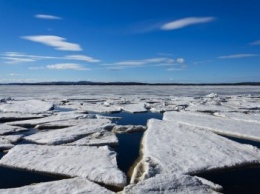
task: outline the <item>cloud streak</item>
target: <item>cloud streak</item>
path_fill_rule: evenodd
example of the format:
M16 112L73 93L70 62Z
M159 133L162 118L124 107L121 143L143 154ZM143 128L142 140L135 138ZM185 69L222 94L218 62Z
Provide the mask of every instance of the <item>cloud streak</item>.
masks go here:
M40 19L55 20L61 20L62 18L57 16L42 14L38 14L33 17Z
M49 46L53 47L57 50L68 51L82 51L82 49L79 44L78 44L67 42L65 38L57 36L51 35L38 35L34 36L24 36L20 38L22 38L31 41L43 44Z
M45 66L48 68L46 69L62 70L77 70L82 71L89 70L91 70L78 64L72 63L60 63L58 64L49 65Z
M256 57L260 55L254 54L235 54L233 55L221 56L217 58L222 59L232 59L241 58L252 57Z
M257 40L251 43L249 44L252 45L260 45L260 40Z
M214 21L217 18L211 17L188 17L186 18L185 18L177 20L164 24L161 26L161 30L174 30L179 29L192 25L206 23Z
M68 55L61 57L48 56L32 55L16 52L7 52L3 54L1 58L4 59L6 64L18 64L28 62L33 62L41 60L52 60L50 59L58 60L62 60L69 61L67 60L78 61L83 61L89 63L97 63L101 61L99 60L89 56L83 55Z

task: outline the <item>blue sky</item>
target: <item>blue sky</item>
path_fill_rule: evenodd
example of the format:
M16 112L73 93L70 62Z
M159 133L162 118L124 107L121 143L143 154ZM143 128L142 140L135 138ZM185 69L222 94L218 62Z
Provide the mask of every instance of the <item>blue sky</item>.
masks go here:
M103 81L107 82L116 81L161 82L194 83L208 83L229 82L260 81L260 1L256 0L36 0L0 0L0 82L30 82L53 81Z

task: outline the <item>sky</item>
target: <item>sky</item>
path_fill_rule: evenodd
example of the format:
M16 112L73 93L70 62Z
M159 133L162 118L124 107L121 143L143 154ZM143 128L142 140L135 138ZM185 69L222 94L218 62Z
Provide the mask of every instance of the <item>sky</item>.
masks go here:
M172 83L211 83L260 82L260 0L254 0L36 0L0 0L0 83L13 82L77 81L112 82L118 81L125 82Z

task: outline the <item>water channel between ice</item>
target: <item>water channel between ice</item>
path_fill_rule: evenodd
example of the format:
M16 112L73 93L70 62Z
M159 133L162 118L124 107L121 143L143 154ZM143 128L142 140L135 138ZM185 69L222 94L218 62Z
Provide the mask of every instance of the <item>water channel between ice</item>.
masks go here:
M228 194L239 193L260 193L260 167L246 167L232 170L228 170L213 172L200 174L197 176L200 176L223 186L224 189L223 192ZM140 143L144 132L134 132L136 133L118 134L117 135L119 142L119 146L115 147L114 148L117 153L117 161L119 169L128 174L131 167L135 162L138 159L140 147ZM61 177L53 176L45 174L13 169L10 168L0 167L0 188L11 188L18 187L41 182L45 182L63 179L67 177ZM118 112L120 113L106 114L100 114L104 116L121 117L121 119L112 121L118 125L146 125L147 121L151 118L162 119L163 114L159 113L154 113L150 112L133 114L125 112ZM243 140L238 138L226 137L232 140L240 143L249 144L260 147L260 143L252 141L247 140ZM64 110L57 107L56 111L71 111L69 110ZM26 134L38 132L33 129ZM5 154L0 151L0 158ZM130 178L128 175L128 181Z

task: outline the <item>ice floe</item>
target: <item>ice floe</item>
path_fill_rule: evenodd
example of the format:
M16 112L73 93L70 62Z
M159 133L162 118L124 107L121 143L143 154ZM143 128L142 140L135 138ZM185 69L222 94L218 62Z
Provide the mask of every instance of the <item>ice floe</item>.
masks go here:
M81 125L65 128L40 132L37 133L29 136L24 137L27 141L34 142L40 144L57 145L66 143L70 143L79 139L83 138L83 137L93 133L101 131L109 126L106 126L111 123L111 121L107 119L86 119L84 123L84 125Z
M87 115L79 113L73 112L62 112L55 115L53 115L48 117L37 119L33 119L21 121L8 122L9 125L17 126L28 127L34 127L38 125L43 124L54 122L65 122L70 119L75 119L84 118L86 117L87 119Z
M35 185L30 185L22 187L6 189L0 189L0 193L3 194L53 194L51 193L60 194L82 194L86 193L95 194L110 194L114 193L110 191L105 188L100 186L97 184L90 181L85 178L75 178L71 179L66 179L62 180L43 183L33 184Z
M89 135L83 138L68 144L66 145L83 146L100 146L107 145L114 146L118 145L118 140L116 136L112 133L105 130L98 132Z
M231 119L244 121L256 123L260 124L260 114L256 114L248 113L248 114L236 112L226 112L224 113L214 113L215 116L217 116Z
M199 113L195 113L184 111L180 112L168 112L164 113L163 121L164 120L169 120L174 121L174 122L183 124L204 129L210 130L217 133L229 136L238 137L238 138L247 139L258 141L260 141L260 126L258 123L254 123L240 120L236 120L220 117L214 116L207 114Z
M11 133L22 132L29 131L29 129L21 127L13 126L5 124L0 124L0 135L13 134Z
M47 115L37 114L30 114L14 113L1 113L0 111L0 122L4 122L13 121L22 120L31 119L42 118L46 116Z
M173 173L186 174L190 174L190 175L204 172L248 165L260 164L260 150L252 146L240 144L206 130L199 129L186 125L182 125L172 121L162 121L154 119L150 119L148 123L148 128L145 133L142 142L142 158L135 168L131 181L132 183L152 177L158 174Z
M132 104L127 104L121 105L121 109L127 112L134 113L138 113L147 112L147 108L146 110L144 103L130 103Z
M124 187L126 184L126 177L124 173L120 171L117 167L116 158L116 153L112 151L106 146L97 147L87 146L54 146L32 145L17 145L8 152L0 161L0 165L34 171L66 176L73 177L80 177L87 178L92 181L103 184L113 186L120 188Z
M2 104L0 104L0 110L3 112L12 112L29 113L40 113L48 111L52 109L53 109L54 105L51 103L45 102L41 100L27 100L25 101L8 101L8 103Z
M162 175L158 175L156 176L140 182L136 184L131 184L125 187L121 194L151 194L162 193L185 194L210 194L208 193L215 194L220 192L217 192L222 190L221 186L219 186L213 183L209 183L209 181L202 181L202 178L195 177L187 175L175 174L164 174Z

